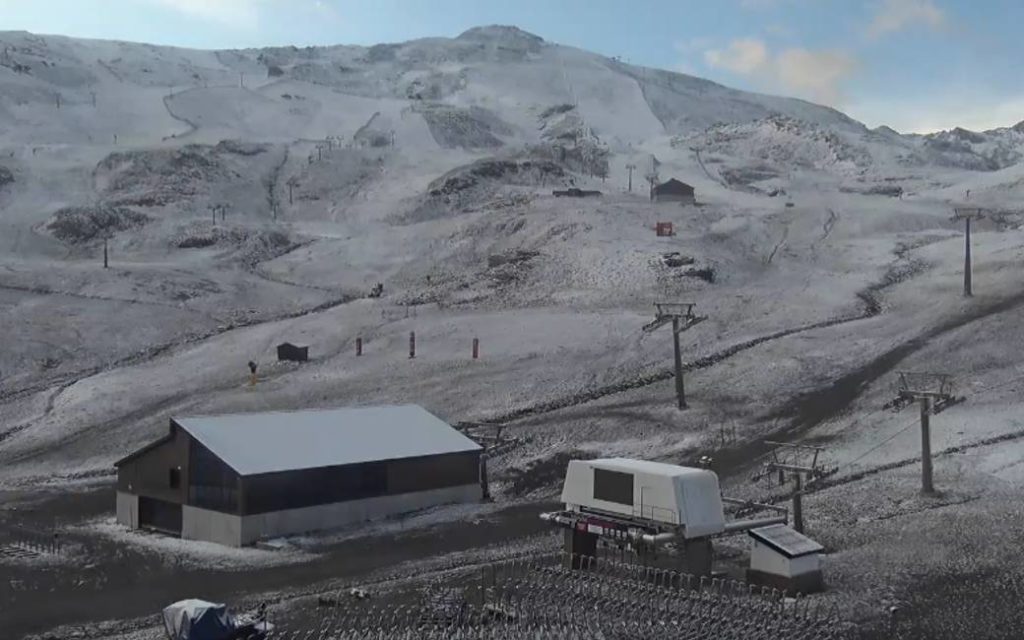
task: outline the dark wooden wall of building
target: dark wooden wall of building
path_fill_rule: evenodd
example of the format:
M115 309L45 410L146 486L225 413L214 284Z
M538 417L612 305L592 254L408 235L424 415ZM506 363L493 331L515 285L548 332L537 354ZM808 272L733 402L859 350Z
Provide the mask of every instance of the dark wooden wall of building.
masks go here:
M166 501L181 504L186 502L189 471L189 442L191 438L183 430L172 424L170 438L143 452L135 457L125 461L119 466L117 487L119 491L155 498ZM171 469L177 470L179 479L177 488L171 486Z
M383 496L430 490L479 483L479 450L445 455L261 474L241 478L242 495L241 514L247 515Z
M239 513L241 501L241 486L239 474L194 438L190 438L190 473L188 477L188 504L196 507L234 514Z
M395 460L388 463L388 483L389 495L479 483L479 467L480 451L468 452L436 456Z

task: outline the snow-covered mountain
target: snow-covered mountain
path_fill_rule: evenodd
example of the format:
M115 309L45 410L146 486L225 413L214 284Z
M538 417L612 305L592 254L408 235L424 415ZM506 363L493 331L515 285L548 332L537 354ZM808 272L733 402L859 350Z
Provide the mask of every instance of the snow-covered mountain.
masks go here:
M85 478L108 483L114 460L166 433L168 416L364 404L419 403L448 421L500 422L520 445L487 463L497 501L552 497L569 457L619 455L686 463L709 454L729 494L762 503L786 496L748 481L766 440L813 441L840 470L806 498L811 531L827 537L829 591L856 609L856 620L894 604L877 585L896 580L895 602L919 602L918 593L940 593L923 618L959 617L937 584L963 584L960 560L986 552L977 575L997 586L1016 621L1019 608L1000 579L1017 541L991 539L1020 508L1021 469L1020 380L1024 206L1024 126L976 133L959 129L922 137L866 127L835 110L798 100L739 91L679 73L642 68L549 42L511 27L483 27L452 37L382 45L208 51L0 31L0 409L0 490L27 495ZM968 401L948 408L933 423L937 497L919 496L917 416L890 412L894 370L950 371ZM669 331L643 332L658 301L692 301L705 320L681 335L689 409L677 411ZM989 209L973 228L975 296L962 298L963 227L949 218L964 203ZM696 203L652 202L647 181L676 178L696 187ZM105 516L114 504L78 497L63 522ZM286 341L309 346L309 363L276 362L275 346ZM5 517L43 523L50 515L19 496ZM989 592L978 591L972 611L991 610ZM249 361L259 362L259 384L249 385ZM566 186L601 195L562 198ZM416 332L417 354L409 359L409 332ZM673 223L673 236L655 232L661 222Z
M0 370L15 391L110 367L163 345L187 344L240 325L268 322L363 295L379 281L400 304L436 304L444 308L627 307L658 297L750 286L768 264L789 260L818 274L818 243L829 239L844 206L858 211L855 236L929 228L919 217L965 199L1000 206L1000 229L1014 228L1021 215L1007 203L1024 191L1023 127L976 133L958 130L927 136L906 136L884 127L871 130L835 110L798 100L743 92L683 74L642 68L550 42L512 27L476 27L458 36L379 45L206 51L0 32L0 288L11 296L6 317L16 347L0 353ZM699 205L683 217L647 202L646 181L675 177L696 186ZM666 253L648 231L653 221L667 219L690 232ZM552 198L550 190L572 186L604 192L603 199ZM105 246L122 269L95 271ZM62 318L72 326L54 329L38 318ZM804 238L811 246L808 259L796 248Z
M884 127L871 131L838 111L799 100L743 92L679 73L638 67L576 49L553 44L513 27L490 26L472 29L454 38L434 38L377 46L287 47L223 51L200 51L130 43L85 40L0 31L0 147L74 145L90 149L166 147L189 143L214 145L227 138L275 144L332 139L350 146L384 148L393 143L407 153L460 150L476 157L520 152L530 146L573 148L590 143L595 148L577 155L611 154L628 157L654 149L664 154L670 139L683 156L705 143L709 156L728 152L733 158L725 184L772 172L812 169L864 178L916 167L993 171L1016 164L1024 154L1024 134L1019 127L976 134L960 129L927 136L904 136Z
M3 50L0 101L4 141L39 142L65 143L139 138L158 141L165 135L186 133L192 123L204 129L221 127L268 140L322 136L325 129L359 117L373 103L411 105L440 103L465 108L475 105L484 121L489 111L514 127L514 135L528 140L536 138L535 112L560 104L576 104L580 114L608 144L624 146L661 133L676 134L725 122L745 122L777 113L813 123L856 132L864 128L836 111L797 100L741 92L686 75L636 67L576 49L555 45L513 27L474 28L452 39L435 38L366 47L283 47L235 51L199 51L117 42L101 42L15 32L0 33ZM288 99L296 83L312 86L313 91ZM66 111L61 119L52 118L58 104ZM168 108L156 108L167 97Z

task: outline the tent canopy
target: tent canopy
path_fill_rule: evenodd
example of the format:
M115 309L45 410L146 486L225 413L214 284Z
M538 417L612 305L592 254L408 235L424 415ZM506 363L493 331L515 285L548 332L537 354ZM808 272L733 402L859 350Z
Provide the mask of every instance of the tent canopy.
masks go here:
M196 599L186 599L168 606L163 611L164 625L170 640L223 640L231 635L235 628L234 622L225 605L208 602Z

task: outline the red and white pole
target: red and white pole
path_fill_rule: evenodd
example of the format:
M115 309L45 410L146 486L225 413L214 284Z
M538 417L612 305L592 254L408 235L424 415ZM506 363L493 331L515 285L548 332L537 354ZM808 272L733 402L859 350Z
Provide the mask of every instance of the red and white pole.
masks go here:
M357 336L356 341L356 355L357 357L362 355L362 338Z
M409 359L415 358L415 331L410 332L409 345Z
M472 342L472 357L474 360L479 358L479 342L478 338L474 338Z

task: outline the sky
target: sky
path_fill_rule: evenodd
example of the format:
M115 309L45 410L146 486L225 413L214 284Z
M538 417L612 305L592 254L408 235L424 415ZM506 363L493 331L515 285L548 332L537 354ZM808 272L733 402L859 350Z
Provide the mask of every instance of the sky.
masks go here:
M979 131L1024 121L1024 83L1020 83L1024 44L1018 30L1024 22L1024 0L632 0L246 0L0 0L0 29L212 49L288 45L372 44L438 36L453 37L470 27L491 24L514 25L556 43L582 48L635 64L680 71L742 89L799 97L834 107L873 127L885 124L903 132L929 132L959 126Z

